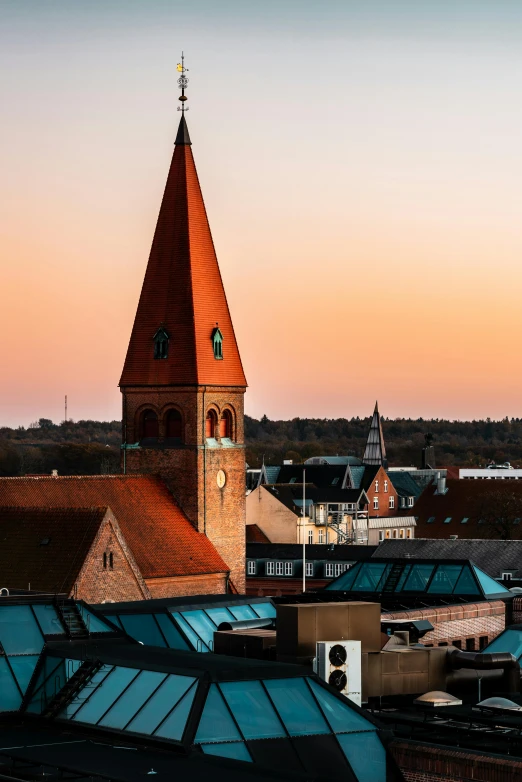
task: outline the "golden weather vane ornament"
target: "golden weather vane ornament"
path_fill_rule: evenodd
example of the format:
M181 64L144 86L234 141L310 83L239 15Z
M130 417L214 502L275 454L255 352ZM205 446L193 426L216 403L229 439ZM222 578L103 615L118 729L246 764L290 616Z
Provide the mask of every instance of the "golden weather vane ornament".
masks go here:
M181 90L181 95L178 100L182 102L181 107L178 107L178 110L185 111L190 107L185 107L185 103L188 99L185 94L185 90L188 84L188 79L185 74L189 71L184 65L184 54L182 51L181 63L177 63L177 70L180 74L177 82Z

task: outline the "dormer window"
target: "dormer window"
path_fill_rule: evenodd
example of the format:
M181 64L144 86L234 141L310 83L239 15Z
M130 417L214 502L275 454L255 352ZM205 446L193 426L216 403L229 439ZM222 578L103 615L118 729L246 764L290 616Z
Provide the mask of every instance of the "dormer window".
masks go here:
M169 336L167 331L162 327L156 332L153 338L154 344L154 359L166 359L168 356L168 350Z
M214 356L215 360L223 360L223 349L222 351L223 336L219 328L216 327L212 333L212 340Z

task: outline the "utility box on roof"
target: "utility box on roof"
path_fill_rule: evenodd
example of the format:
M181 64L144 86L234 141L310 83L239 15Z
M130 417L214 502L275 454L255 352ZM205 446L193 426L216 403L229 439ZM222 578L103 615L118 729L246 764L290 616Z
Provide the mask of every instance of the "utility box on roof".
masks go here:
M362 652L380 652L381 646L380 618L381 614L380 605L376 603L355 601L343 603L325 603L277 605L277 659L282 662L294 662L305 663L312 660L316 653L316 642L321 641L361 641Z

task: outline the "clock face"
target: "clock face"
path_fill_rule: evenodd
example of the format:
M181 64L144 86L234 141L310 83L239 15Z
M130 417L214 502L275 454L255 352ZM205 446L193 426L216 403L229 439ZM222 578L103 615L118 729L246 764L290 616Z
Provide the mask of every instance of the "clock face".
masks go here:
M218 487L222 489L225 485L226 481L226 476L224 471L223 470L219 470L216 477Z

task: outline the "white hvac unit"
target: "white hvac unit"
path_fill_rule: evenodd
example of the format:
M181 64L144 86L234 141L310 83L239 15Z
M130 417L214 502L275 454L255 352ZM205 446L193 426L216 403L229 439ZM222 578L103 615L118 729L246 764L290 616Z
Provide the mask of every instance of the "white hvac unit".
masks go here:
M337 690L361 707L361 641L322 641L316 643L316 656L314 668L318 676Z

